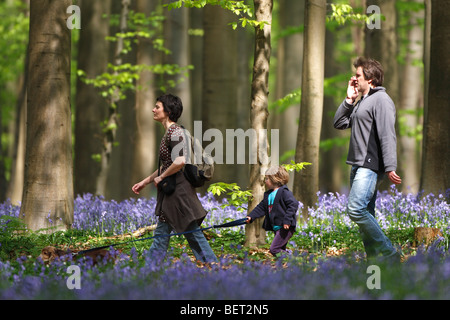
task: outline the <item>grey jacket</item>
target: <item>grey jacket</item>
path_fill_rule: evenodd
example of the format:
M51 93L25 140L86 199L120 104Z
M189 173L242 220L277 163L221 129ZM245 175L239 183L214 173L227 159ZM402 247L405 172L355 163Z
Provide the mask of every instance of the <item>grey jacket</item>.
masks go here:
M358 102L354 105L350 105L344 100L336 112L334 119L334 127L337 129L344 129L351 128L350 144L347 159L347 163L351 165L355 165L368 168L378 172L382 172L395 171L397 166L396 136L395 127L396 112L394 103L383 87L377 87L371 89L366 97Z

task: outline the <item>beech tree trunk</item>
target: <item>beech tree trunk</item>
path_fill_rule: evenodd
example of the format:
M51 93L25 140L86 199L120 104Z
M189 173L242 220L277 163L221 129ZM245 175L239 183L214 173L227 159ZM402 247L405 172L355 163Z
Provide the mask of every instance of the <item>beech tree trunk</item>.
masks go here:
M265 190L264 179L264 173L268 166L260 157L260 140L259 136L262 129L267 129L268 108L269 80L270 59L271 51L271 31L273 0L255 0L254 2L256 17L256 21L266 21L267 23L262 30L258 26L255 30L255 49L254 56L253 77L251 91L251 127L256 130L258 143L257 148L257 163L250 166L250 189L253 195L253 200L249 202L248 209L250 213L262 199ZM264 217L255 221L251 224L246 225L246 238L245 245L251 247L265 244L265 231L261 228Z
M220 130L223 137L226 137L226 129L231 129L235 128L238 116L237 113L237 89L238 85L237 54L237 32L228 25L235 17L233 13L220 7L215 5L211 6L208 5L204 7L203 24L204 33L203 40L203 72L202 109L202 131L204 132L211 128ZM235 182L235 178L237 175L237 167L232 164L226 164L225 143L222 143L223 150L215 150L215 165L214 180L229 183ZM209 145L210 142L204 137L204 144Z
M117 134L117 128L119 124L119 116L117 108L117 104L119 101L118 95L117 97L112 97L109 105L107 119L107 123L105 127L101 155L101 168L97 179L96 190L97 194L102 195L106 195L107 191L108 175L111 164L114 144L116 142ZM131 0L121 0L121 9L119 29L121 33L126 32L128 20L128 15L130 10ZM115 48L113 65L117 66L121 65L123 57L122 52L124 44L123 38L118 37Z
M403 191L417 193L419 189L420 176L419 175L419 149L416 136L409 133L417 127L418 121L418 110L423 104L423 89L422 68L418 63L423 59L423 44L424 32L419 24L419 20L424 18L424 10L416 12L411 12L408 19L411 27L408 32L407 41L408 41L405 66L404 64L401 78L408 81L400 81L399 108L398 122L400 127L399 134L399 155L398 164L403 181L401 185ZM419 0L414 1L419 2Z
M280 99L300 88L302 79L301 75L302 71L303 45L303 31L299 31L278 39L277 52L277 67L275 95L275 99ZM279 145L281 158L287 153L292 153L292 156L282 161L284 163L288 163L294 159L294 152L296 145L298 129L298 120L300 112L300 103L293 103L280 113L277 111L271 113L268 120L270 128L275 128L279 129L280 138ZM297 28L304 25L304 18L305 0L283 0L279 2L279 22L281 30L289 28ZM293 172L291 178L288 184L290 190L293 190Z
M309 162L313 164L302 171L295 173L294 190L294 194L298 200L304 204L303 211L307 213L307 208L314 205L318 199L316 194L319 189L319 148L323 108L323 99L325 37L326 0L306 0L305 12L304 52L303 61L302 86L302 92L300 112L300 119L297 140L295 161L298 163L303 162Z
M66 26L67 15L66 10L73 2L68 0L32 0L30 4L29 61L28 77L27 132L24 186L20 216L31 230L39 230L43 229L47 232L69 229L73 222L73 183L71 129L70 88L71 44L71 30Z
M395 5L396 0L367 0L367 6L374 5L379 6L381 14L386 18L381 20L381 25L379 29L376 28L372 29L366 28L365 31L365 56L378 60L382 64L384 72L384 81L383 86L397 107L398 107L399 96L398 92L399 86L399 74L397 58L398 52L397 42L398 42L396 30L397 26L397 21Z
M165 64L176 64L182 67L187 67L190 63L190 45L188 32L190 28L189 15L190 8L182 7L176 10L165 11L164 32L164 37L165 45L172 53L168 55L164 55L163 60ZM178 74L173 76L165 75L165 79L174 81L176 84L174 88L170 89L171 93L179 97L183 103L183 112L179 120L179 121L185 128L191 132L193 132L192 110L190 80L186 79L182 79L184 74ZM174 1L172 0L164 0L163 3L167 4Z
M156 101L154 74L148 71L143 71L137 81L137 86L143 88L136 91L136 101L135 105L136 119L136 135L134 139L134 149L132 169L132 181L138 181L149 174L154 171L157 165L158 157L155 151L157 148L157 143L155 134L156 124L153 118L152 110ZM138 65L144 64L149 66L155 64L155 61L152 41L147 39L139 39L136 57ZM145 0L137 0L137 11L145 14L150 17L151 12L156 9L155 3ZM149 198L151 195L152 188L146 188L141 191L141 197Z
M450 171L449 167L450 149L450 139L449 128L450 110L449 106L450 96L450 92L448 88L450 69L450 57L448 53L450 50L450 28L448 22L450 18L450 2L443 0L431 0L431 36L429 61L424 62L429 64L429 81L427 99L425 106L425 110L423 152L421 182L421 189L428 193L438 194L440 192L444 192L450 187ZM426 10L430 10L429 5Z
M82 80L77 80L76 105L75 130L75 150L74 175L75 179L74 184L75 194L80 194L87 193L96 194L96 190L97 186L96 182L100 172L100 162L95 160L93 156L101 153L103 132L102 133L101 122L105 119L108 108L106 101L100 94L98 89L91 85L85 84ZM83 1L81 5L81 15L82 27L80 31L80 36L78 48L78 69L85 71L87 78L94 78L98 75L106 72L107 68L109 48L109 42L105 38L109 33L109 20L104 18L103 14L110 14L111 0L105 0L101 1Z

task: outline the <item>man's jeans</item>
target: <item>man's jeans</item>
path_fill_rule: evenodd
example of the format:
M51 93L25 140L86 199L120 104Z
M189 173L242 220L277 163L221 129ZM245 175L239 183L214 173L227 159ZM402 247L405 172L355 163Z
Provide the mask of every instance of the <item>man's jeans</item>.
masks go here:
M383 178L383 174L379 174L369 169L356 166L352 166L350 177L350 191L347 208L349 216L359 227L367 256L367 258L373 258L380 254L380 253L387 258L398 255L390 240L385 235L378 223L375 217L375 203L377 192L377 184Z
M184 235L187 240L196 259L202 262L218 262L217 258L211 248L202 231L196 231ZM169 235L173 229L167 222L162 222L160 219L154 232L154 236L165 235L154 239L149 251L150 255L154 255L157 254L161 255L165 255L168 249L169 245L170 239ZM190 231L200 229L196 221L193 221L188 227L186 231Z

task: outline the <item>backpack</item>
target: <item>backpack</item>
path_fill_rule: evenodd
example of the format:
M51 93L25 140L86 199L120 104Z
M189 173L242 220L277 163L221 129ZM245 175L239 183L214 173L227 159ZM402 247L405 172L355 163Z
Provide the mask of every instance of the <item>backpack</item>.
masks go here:
M185 177L195 189L204 185L206 181L210 181L212 179L214 172L214 162L213 157L209 154L205 152L199 140L194 137L183 126L179 126L183 129L185 140L187 143L187 149L186 162L184 168L182 169Z

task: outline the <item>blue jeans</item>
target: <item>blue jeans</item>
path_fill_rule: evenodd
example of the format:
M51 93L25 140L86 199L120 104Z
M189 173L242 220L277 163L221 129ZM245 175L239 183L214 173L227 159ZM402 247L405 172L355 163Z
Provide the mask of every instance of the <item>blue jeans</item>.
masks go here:
M377 192L377 183L382 180L384 174L378 174L370 169L356 166L352 166L350 177L350 191L347 208L350 219L356 223L360 230L366 253L367 258L373 258L377 256L381 253L385 258L393 257L398 255L390 240L386 236L379 225L375 217L375 203Z
M202 231L196 231L184 235L190 246L193 253L197 260L204 262L218 262L217 258L211 248ZM154 239L149 251L150 255L154 255L155 253L161 255L165 255L169 247L170 237L168 236L164 236L162 237L158 237ZM154 236L161 235L169 235L173 229L170 224L166 222L158 221L157 227L154 232ZM190 231L200 229L196 221L193 221L188 227L186 231Z

